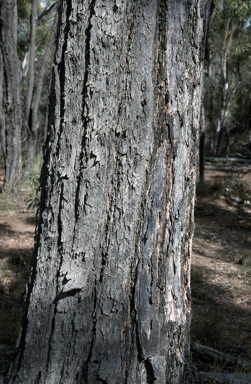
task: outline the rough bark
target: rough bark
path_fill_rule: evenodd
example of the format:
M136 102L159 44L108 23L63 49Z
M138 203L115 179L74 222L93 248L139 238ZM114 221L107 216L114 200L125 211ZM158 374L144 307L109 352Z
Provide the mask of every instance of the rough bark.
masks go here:
M56 13L54 20L45 52L42 61L39 72L37 86L36 84L36 89L33 95L30 111L30 134L28 148L26 170L30 170L36 155L37 139L38 122L37 115L39 103L41 95L44 77L45 70L51 56L54 43L57 25L57 15Z
M40 217L37 231L33 265L28 287L22 327L14 358L4 379L4 383L48 383L165 384L179 384L188 382L190 353L189 327L190 321L190 264L195 184L197 170L201 88L206 26L210 1L181 0L101 1L66 0L61 2L58 43L54 63L47 138L42 175L42 196Z
M5 116L3 106L3 92L4 76L3 61L1 47L0 50L0 149L3 155L3 156L5 160Z
M20 81L19 64L16 46L17 38L17 6L15 0L2 0L0 4L0 36L5 82L5 86L6 92L4 109L5 113L5 126L3 136L3 142L5 146L5 183L11 183L13 184L18 181L20 177L21 155L21 118L20 95Z

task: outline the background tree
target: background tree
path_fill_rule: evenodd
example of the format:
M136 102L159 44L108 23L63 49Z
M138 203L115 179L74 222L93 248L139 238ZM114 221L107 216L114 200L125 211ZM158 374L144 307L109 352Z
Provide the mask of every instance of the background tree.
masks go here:
M16 1L2 0L0 8L0 34L1 50L0 54L2 57L0 60L0 64L1 68L0 72L4 74L5 84L5 91L4 110L1 104L1 147L3 152L5 164L5 183L18 182L20 178L21 156L21 110L20 87L20 70L17 49L17 6Z
M202 73L205 42L205 33L209 12L209 1L182 0L158 1L65 1L61 3L59 17L59 32L53 70L48 129L42 176L42 200L31 274L27 294L22 327L13 360L4 379L5 383L134 383L186 383L190 374L190 264L195 184L196 178Z
M214 131L214 143L211 150L215 154L220 154L223 148L229 154L229 135L230 131L234 132L234 128L246 113L243 107L244 98L246 100L249 93L250 74L245 70L250 59L250 29L251 5L250 1L240 1L220 0L215 3L215 9L210 23L209 42L209 50L207 70L207 74L205 78L205 106L208 128ZM225 148L221 147L225 133ZM238 116L233 112L238 110ZM247 130L247 123L244 129Z
M28 171L31 167L36 156L37 152L38 126L39 128L38 111L39 103L41 99L42 90L46 68L50 59L53 48L56 31L57 23L57 14L55 14L54 21L50 33L49 39L44 53L42 59L38 75L38 78L35 90L33 90L33 95L29 109L29 136L27 158L27 163L26 168Z
M0 81L1 85L0 108L1 132L1 149L4 156L5 170L5 183L12 184L19 180L21 172L21 151L23 151L23 156L27 152L26 145L22 147L22 139L30 137L28 149L28 155L25 155L25 160L29 159L28 164L34 160L37 148L38 107L41 97L43 81L45 76L47 66L50 61L56 26L53 23L54 16L51 12L55 6L57 2L50 3L42 8L38 1L34 0L31 4L25 0L19 0L17 14L17 4L6 0L0 3L1 20L2 20L0 28L1 38ZM22 109L23 127L21 121L21 105ZM47 71L47 79L51 71ZM45 120L45 107L43 113ZM46 87L48 90L48 79ZM48 104L45 100L44 105ZM17 38L17 29L19 33Z

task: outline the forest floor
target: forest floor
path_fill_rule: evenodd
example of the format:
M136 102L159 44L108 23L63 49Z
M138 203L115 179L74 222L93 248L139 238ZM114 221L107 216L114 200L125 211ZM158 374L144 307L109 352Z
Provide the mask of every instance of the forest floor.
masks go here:
M193 241L192 272L192 317L191 332L192 340L225 352L251 360L251 166L236 164L219 164L207 163L205 169L205 185L198 185L195 210L195 233ZM33 237L35 226L35 210L27 210L27 205L23 196L25 190L21 196L0 194L0 372L6 367L15 342L20 324L21 307L25 292L25 283L29 274L29 264L33 246ZM208 365L208 361L202 361L196 356L192 356L197 365Z
M205 169L205 186L198 185L195 209L195 231L193 241L192 266L192 313L191 334L192 340L224 352L246 359L251 361L251 165L236 164L219 164L207 163ZM200 368L205 371L205 366ZM198 365L198 359L194 358ZM201 361L202 365L207 361Z

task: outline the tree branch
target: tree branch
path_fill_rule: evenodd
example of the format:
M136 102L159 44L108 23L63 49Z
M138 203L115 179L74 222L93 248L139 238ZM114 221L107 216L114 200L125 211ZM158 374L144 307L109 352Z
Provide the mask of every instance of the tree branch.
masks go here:
M57 0L45 8L43 12L38 16L37 21L37 25L41 19L51 11L58 2L58 0Z

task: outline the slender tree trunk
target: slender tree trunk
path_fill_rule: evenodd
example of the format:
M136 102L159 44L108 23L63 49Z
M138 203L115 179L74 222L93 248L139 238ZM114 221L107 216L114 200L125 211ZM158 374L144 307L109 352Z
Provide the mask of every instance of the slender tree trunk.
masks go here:
M200 139L199 158L199 175L200 183L204 184L204 180L205 162L205 134L206 130L205 125L205 111L203 103L203 101L202 100L201 113L201 126Z
M26 164L26 171L30 170L32 166L30 157L36 156L34 152L36 148L36 138L32 130L32 108L31 110L33 92L34 88L34 81L35 77L34 70L35 61L36 41L36 28L37 24L36 21L38 4L38 0L32 0L32 6L30 18L30 34L28 50L27 61L27 71L28 75L27 82L27 90L25 102L25 122L24 126L25 132L28 136L29 140L29 144L27 158L28 162Z
M224 41L222 51L221 66L223 79L222 94L221 107L216 130L214 146L213 153L219 155L221 151L222 141L225 128L225 117L227 105L227 100L229 84L228 75L228 63L229 53L232 42L233 36L236 29L236 25L231 26L233 27L229 31L230 20L229 18L226 28Z
M218 120L215 138L214 147L214 154L215 154L219 155L221 151L222 142L225 126L226 103L228 91L228 85L229 87L227 76L225 80L224 78L224 83L222 93L222 100L220 114Z
M114 384L187 383L190 372L190 265L195 184L197 170L201 88L206 26L209 12L209 1L160 0L124 1L64 1L61 5L57 50L54 63L47 138L42 175L42 192L41 211L37 232L32 271L28 287L22 328L13 359L3 383L49 384L98 383Z
M3 108L3 90L4 78L4 74L3 61L1 47L0 49L0 149L3 155L5 162L6 155L6 151L5 153L6 148L5 141L5 116Z
M25 107L26 123L28 130L31 131L31 117L30 113L31 109L32 97L34 85L34 68L35 60L36 42L35 44L36 36L36 20L38 4L38 0L32 0L32 6L30 18L30 34L29 45L28 54L29 52L28 61L28 69L27 90Z
M6 92L5 99L5 126L2 130L1 134L2 140L2 145L4 145L5 161L5 183L11 183L14 185L20 178L21 156L21 117L20 94L20 78L19 63L16 46L17 40L17 6L15 0L2 0L0 6L0 36L4 75Z
M57 15L56 13L50 34L49 40L44 54L40 68L36 90L33 95L30 112L30 134L28 147L27 160L26 170L30 170L31 167L36 155L37 139L38 122L37 115L39 103L41 95L44 77L45 70L51 55L55 38L56 31L57 25Z

